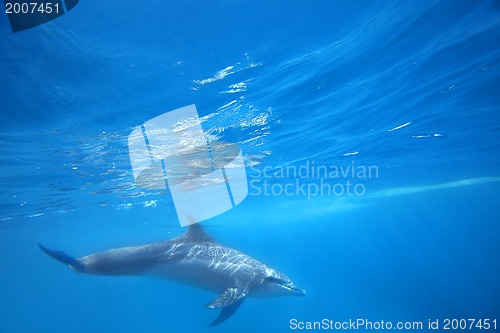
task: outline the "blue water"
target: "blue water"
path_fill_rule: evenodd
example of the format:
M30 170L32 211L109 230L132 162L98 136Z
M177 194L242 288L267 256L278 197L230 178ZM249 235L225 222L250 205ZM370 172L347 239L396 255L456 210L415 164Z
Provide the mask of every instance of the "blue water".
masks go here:
M373 321L420 321L454 319L500 319L500 215L497 210L500 194L500 11L499 1L222 1L209 2L189 0L180 3L155 1L80 2L71 12L44 25L13 34L4 15L0 20L0 113L0 332L288 332L292 318L302 321L365 319ZM172 282L143 277L101 277L74 273L38 250L37 242L78 256L113 247L158 241L182 234L169 193L143 190L134 183L126 139L133 128L160 114L190 104L196 104L208 140L239 143L245 159L250 192L240 206L202 223L215 239L263 261L287 275L309 294L303 298L248 299L231 319L215 328L207 328L218 312L203 307L217 295ZM311 170L320 166L332 169L373 167L378 171L369 177L311 174ZM316 192L322 181L346 191L346 180L358 185L358 194ZM301 169L310 171L304 175L283 174L283 170ZM290 183L289 192L278 192Z

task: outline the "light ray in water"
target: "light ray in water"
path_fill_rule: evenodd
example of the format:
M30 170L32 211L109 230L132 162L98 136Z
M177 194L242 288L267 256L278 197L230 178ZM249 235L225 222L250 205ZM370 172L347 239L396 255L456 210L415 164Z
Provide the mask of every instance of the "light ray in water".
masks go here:
M444 183L438 184L420 186L406 187L402 187L383 190L376 192L368 197L389 197L431 191L454 188L465 186L477 185L482 184L491 183L500 181L500 177L482 177L480 178L473 178L467 179Z

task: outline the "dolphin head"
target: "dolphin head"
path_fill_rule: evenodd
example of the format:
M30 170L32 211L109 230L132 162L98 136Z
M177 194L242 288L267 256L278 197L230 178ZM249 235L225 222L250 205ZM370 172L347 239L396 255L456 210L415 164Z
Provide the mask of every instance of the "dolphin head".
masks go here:
M299 288L285 275L273 269L266 267L264 277L259 288L258 289L257 294L265 294L266 297L273 296L305 296L306 294L305 290Z

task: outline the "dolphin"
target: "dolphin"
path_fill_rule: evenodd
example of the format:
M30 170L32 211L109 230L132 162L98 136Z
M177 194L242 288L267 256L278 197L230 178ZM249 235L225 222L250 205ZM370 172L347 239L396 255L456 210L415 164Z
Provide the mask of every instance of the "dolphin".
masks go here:
M273 269L253 258L236 250L218 243L197 223L191 223L184 234L176 238L144 245L116 248L92 254L78 258L74 258L63 252L50 249L39 243L41 250L55 259L65 264L75 271L88 274L113 276L128 275L143 275L156 276L190 285L219 294L216 299L204 306L210 309L221 309L219 315L209 326L215 326L223 322L233 315L247 297L303 296L307 293L299 288L285 275Z

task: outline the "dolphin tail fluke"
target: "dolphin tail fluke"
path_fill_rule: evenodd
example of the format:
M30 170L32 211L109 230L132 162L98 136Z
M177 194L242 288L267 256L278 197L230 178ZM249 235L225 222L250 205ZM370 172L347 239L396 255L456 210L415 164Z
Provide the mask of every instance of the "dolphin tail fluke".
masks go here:
M39 242L38 246L39 244L40 249L48 255L57 260L67 265L74 270L78 272L83 272L84 270L84 264L80 261L77 259L72 257L61 251L52 250L47 248L41 244Z

